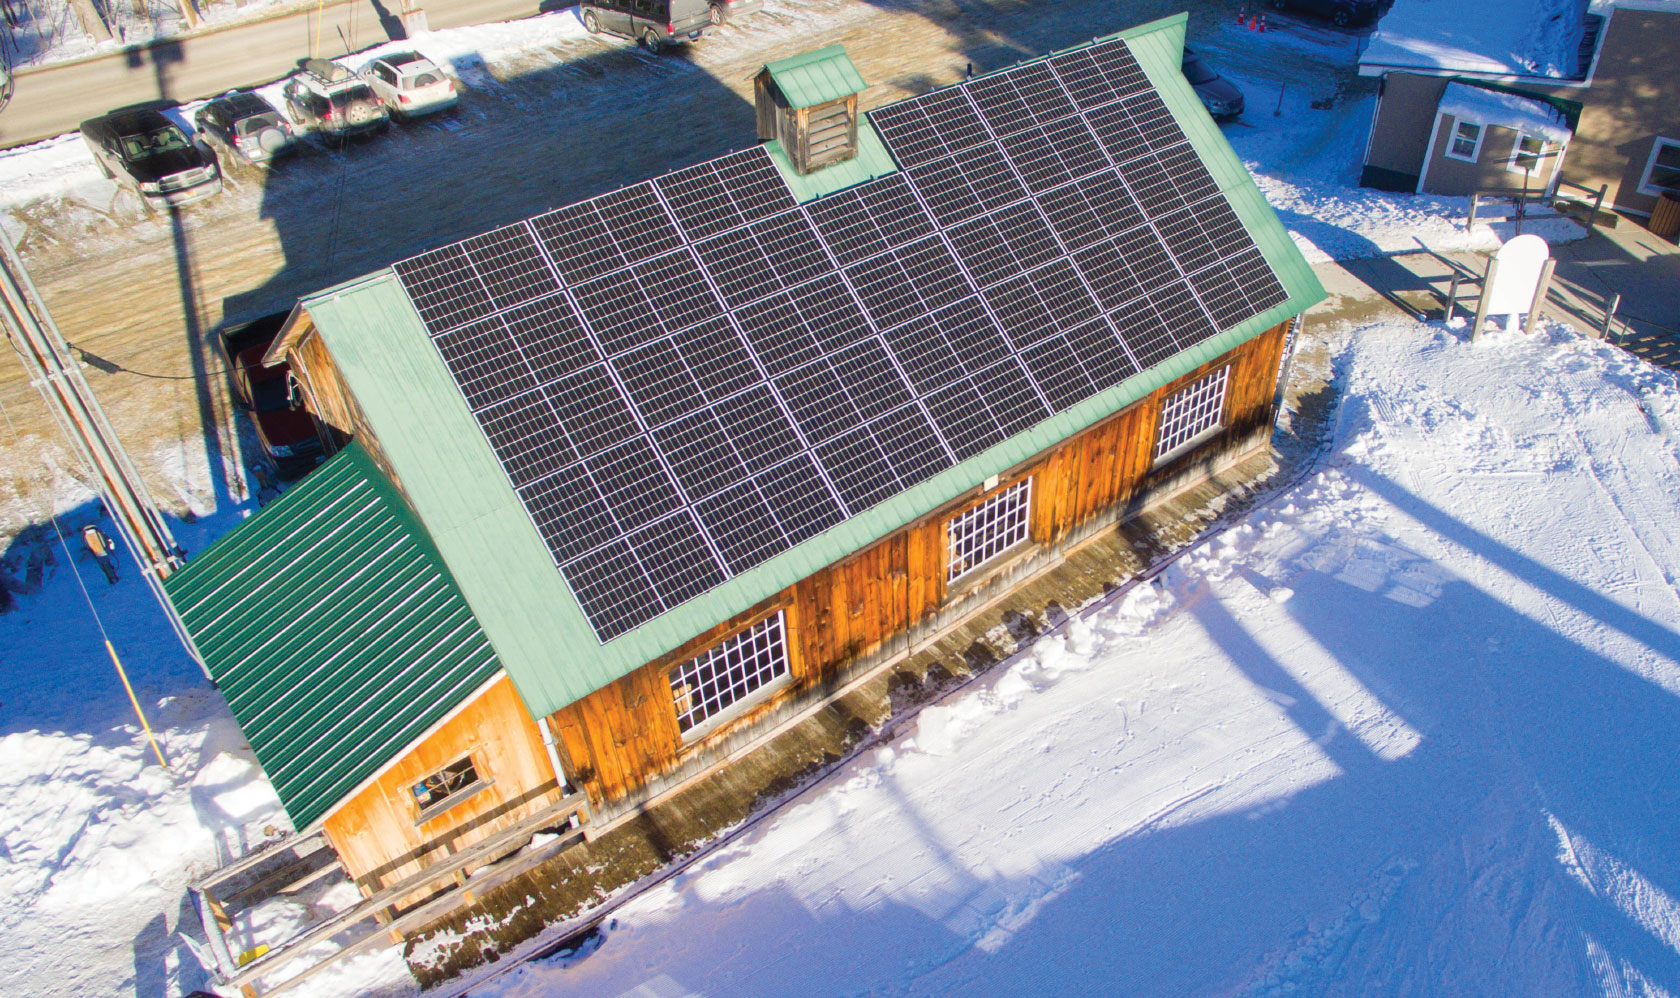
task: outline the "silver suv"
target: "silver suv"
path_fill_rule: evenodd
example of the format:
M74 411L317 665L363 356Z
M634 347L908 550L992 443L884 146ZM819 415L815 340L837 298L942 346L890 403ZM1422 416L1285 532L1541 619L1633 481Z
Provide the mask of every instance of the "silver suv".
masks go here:
M343 137L387 128L389 124L388 110L384 102L365 81L340 64L322 59L307 59L303 70L286 83L283 94L288 114L302 129L319 131L332 136Z

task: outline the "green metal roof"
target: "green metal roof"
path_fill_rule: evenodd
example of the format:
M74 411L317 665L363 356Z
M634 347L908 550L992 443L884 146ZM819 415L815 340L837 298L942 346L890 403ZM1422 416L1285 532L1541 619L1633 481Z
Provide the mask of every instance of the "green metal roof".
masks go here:
M1002 471L1024 461L1322 300L1325 294L1312 271L1179 70L1187 17L1181 14L1112 35L1125 40L1288 292L1287 300L897 495L605 644L598 642L393 273L388 270L303 300L397 475L527 705L537 714L550 713L591 693L719 623L909 523Z
M387 762L500 670L498 658L424 531L361 447L353 444L168 578L164 585L297 829L303 829L325 815Z
M769 73L788 104L795 108L805 108L840 99L862 92L868 86L842 46L837 44L766 64L762 69Z
M867 117L861 115L858 124L858 152L853 158L823 167L807 175L799 174L778 140L772 139L762 143L797 201L803 203L898 171L898 167Z

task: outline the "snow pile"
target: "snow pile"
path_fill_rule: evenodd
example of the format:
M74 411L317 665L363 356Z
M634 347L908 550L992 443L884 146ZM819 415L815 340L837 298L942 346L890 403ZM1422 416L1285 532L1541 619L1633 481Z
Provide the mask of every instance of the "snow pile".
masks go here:
M1322 469L1128 597L922 714L910 732L847 767L739 840L621 909L593 954L524 967L473 993L505 997L621 994L782 996L809 992L968 995L1042 993L1095 994L1360 995L1377 979L1413 994L1666 994L1680 940L1672 830L1680 819L1680 775L1671 764L1680 723L1680 541L1665 527L1680 480L1680 387L1673 376L1553 326L1532 338L1494 334L1473 345L1439 326L1395 322L1354 330L1333 359L1344 397Z
M1377 73L1390 69L1442 70L1457 72L1571 78L1579 73L1578 54L1587 0L1481 0L1472 4L1449 0L1398 0L1383 18L1360 59L1361 72Z
M1438 106L1439 112L1479 123L1501 125L1559 144L1567 142L1572 134L1562 113L1543 101L1488 90L1467 84L1455 82L1447 85Z

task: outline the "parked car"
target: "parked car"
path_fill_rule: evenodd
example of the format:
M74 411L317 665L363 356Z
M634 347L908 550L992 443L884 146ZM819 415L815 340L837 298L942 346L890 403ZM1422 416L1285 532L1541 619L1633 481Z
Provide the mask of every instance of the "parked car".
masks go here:
M362 70L361 76L383 101L393 116L409 118L450 108L458 102L457 88L449 76L435 64L424 56L414 52L403 52L378 57Z
M301 127L337 137L346 137L387 128L389 123L388 110L383 101L365 81L340 64L321 59L307 59L303 69L286 84L283 94L289 115Z
M1386 9L1390 0L1269 0L1272 8L1281 11L1293 8L1325 17L1337 26L1343 27L1374 22Z
M230 163L266 164L295 147L296 136L291 126L273 105L256 93L238 92L213 100L194 115L194 122L198 136Z
M219 343L231 376L237 403L249 412L265 458L283 478L296 478L314 467L325 454L312 414L294 402L295 382L286 363L264 368L262 360L290 313L280 312L224 330Z
M716 23L728 16L722 8L715 13L709 0L585 0L579 5L583 26L591 33L606 32L633 39L650 51L656 52L667 46L700 39Z
M133 187L148 207L158 205L178 206L215 195L221 190L221 174L215 157L208 147L188 137L185 131L157 109L137 109L116 112L82 122L80 132L104 175Z
M1211 115L1216 118L1230 118L1240 115L1244 109L1244 96L1236 86L1213 70L1195 51L1186 47L1183 51L1181 71Z
M710 12L712 23L716 25L720 25L729 21L738 16L759 11L763 9L763 0L710 0Z

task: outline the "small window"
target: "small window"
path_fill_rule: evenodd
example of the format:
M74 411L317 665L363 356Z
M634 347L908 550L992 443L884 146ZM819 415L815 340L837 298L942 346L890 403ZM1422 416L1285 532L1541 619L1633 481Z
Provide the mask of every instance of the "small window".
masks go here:
M471 758L467 757L454 762L410 787L419 811L419 821L424 821L462 802L489 785L481 779Z
M1159 465L1194 447L1218 431L1222 424L1229 370L1227 365L1205 376L1174 393L1162 403L1154 463Z
M948 524L948 552L947 581L952 582L974 571L992 559L1026 540L1028 536L1031 492L1031 481L1029 477L999 492L972 508L953 518Z
M1659 197L1664 191L1680 193L1680 140L1657 138L1639 186L1640 193Z
M1455 120L1454 130L1450 139L1445 155L1450 158L1474 163L1478 159L1483 129L1479 123L1461 120Z
M1541 171L1546 142L1541 137L1518 133L1508 168L1512 172L1524 174L1531 177L1538 177Z
M669 670L668 676L679 727L685 738L692 738L713 727L751 696L765 690L789 675L783 611L777 612L706 652Z

